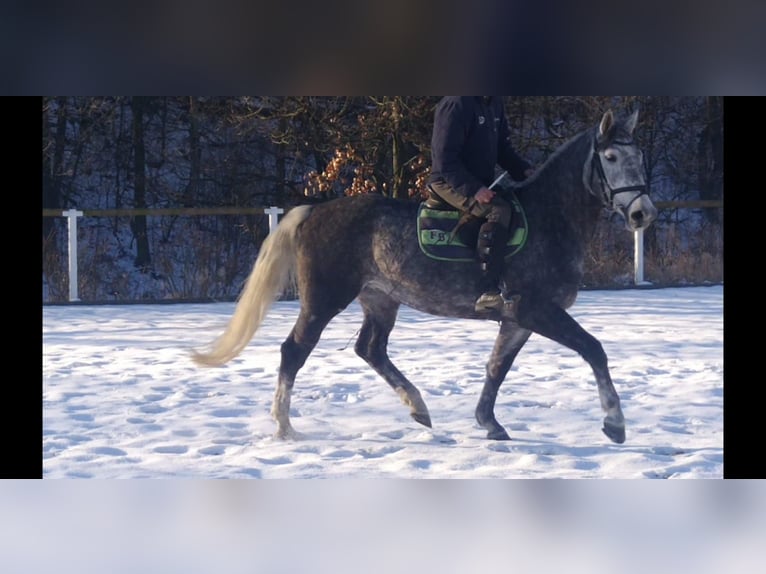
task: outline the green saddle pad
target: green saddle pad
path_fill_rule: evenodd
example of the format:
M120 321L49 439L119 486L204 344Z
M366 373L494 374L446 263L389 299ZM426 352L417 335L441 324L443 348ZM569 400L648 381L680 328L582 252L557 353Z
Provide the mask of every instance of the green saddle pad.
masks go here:
M418 217L418 239L421 250L429 257L437 260L467 262L476 261L476 244L478 237L478 230L482 220L477 219L464 225L457 233L453 233L461 216L458 210L429 208L424 203L419 206ZM510 258L521 250L525 244L528 232L528 225L522 206L514 195L510 201L513 211L505 257Z

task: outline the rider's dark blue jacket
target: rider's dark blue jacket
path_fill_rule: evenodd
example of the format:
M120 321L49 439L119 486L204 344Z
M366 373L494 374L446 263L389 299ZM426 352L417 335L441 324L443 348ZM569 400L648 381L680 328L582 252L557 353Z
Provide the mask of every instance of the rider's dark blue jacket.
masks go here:
M495 179L495 169L498 164L516 181L525 180L525 171L532 166L518 155L511 144L509 129L501 96L444 96L435 110L431 144L432 164L429 182L443 180L464 197L472 197L481 187L490 185Z

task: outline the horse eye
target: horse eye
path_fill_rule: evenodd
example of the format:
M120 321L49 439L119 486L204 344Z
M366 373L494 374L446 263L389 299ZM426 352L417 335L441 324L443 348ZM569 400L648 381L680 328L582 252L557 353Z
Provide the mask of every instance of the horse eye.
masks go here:
M615 154L611 153L607 153L606 152L605 157L608 162L616 162L617 160L617 158Z

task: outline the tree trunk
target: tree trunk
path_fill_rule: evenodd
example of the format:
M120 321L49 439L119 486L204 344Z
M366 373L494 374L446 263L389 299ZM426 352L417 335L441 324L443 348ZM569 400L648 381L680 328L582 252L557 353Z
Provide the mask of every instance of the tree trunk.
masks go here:
M394 96L392 100L392 121L393 125L392 136L392 168L393 182L392 197L396 199L407 198L407 181L404 172L406 160L405 153L405 146L401 135L402 107L399 96Z
M134 97L132 101L133 123L134 171L134 207L138 209L146 208L146 159L143 122L144 114L146 107L146 97ZM147 229L146 216L134 216L132 223L132 229L136 242L136 257L133 264L143 272L148 272L151 261Z
M723 111L722 100L720 96L706 97L705 106L705 127L700 135L698 155L700 199L705 200L723 200ZM721 223L722 209L705 209L705 215L710 222Z
M50 209L59 209L62 205L62 185L63 161L66 142L66 132L67 116L66 97L59 97L55 99L56 109L56 128L54 137L52 159L47 152L43 157L44 164L43 177L43 208ZM43 239L49 238L55 231L55 219L47 216L43 221ZM49 121L46 117L43 124L44 134L44 142L49 136Z
M199 121L195 107L194 97L190 96L188 100L189 124L189 145L190 177L184 193L182 203L183 207L193 207L199 204L201 198L199 194L201 177L202 172L201 163L200 130Z
M287 150L285 144L278 143L275 150L276 156L275 160L276 178L274 190L274 194L271 198L273 204L279 206L284 206L286 201L286 182L287 178L286 157ZM281 134L287 132L287 122L285 118L279 118L279 128Z

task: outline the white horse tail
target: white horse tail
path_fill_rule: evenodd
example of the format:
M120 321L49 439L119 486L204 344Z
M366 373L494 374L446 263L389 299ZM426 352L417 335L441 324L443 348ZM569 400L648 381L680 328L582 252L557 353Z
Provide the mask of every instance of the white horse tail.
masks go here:
M240 354L250 341L261 324L272 304L293 279L296 260L296 234L298 226L310 215L311 206L303 205L290 210L280 223L275 231L268 236L263 243L253 268L238 299L234 313L222 335L212 343L210 350L205 352L193 351L192 358L197 365L210 367L221 366Z

